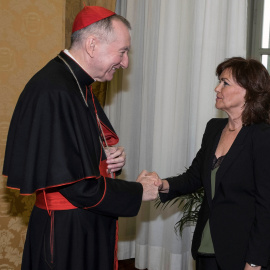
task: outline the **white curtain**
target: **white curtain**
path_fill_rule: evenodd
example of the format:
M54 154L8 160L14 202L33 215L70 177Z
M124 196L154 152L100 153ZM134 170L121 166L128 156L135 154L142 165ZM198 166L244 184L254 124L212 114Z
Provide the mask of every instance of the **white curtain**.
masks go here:
M181 173L188 167L199 148L206 123L213 117L224 117L214 108L215 98L214 89L217 83L215 72L216 66L226 58L234 56L246 56L247 0L150 0L138 1L117 0L117 12L127 18L131 23L132 48L130 54L130 64L128 69L118 73L115 78L110 84L105 109L120 138L120 145L125 147L127 155L127 162L121 178L135 181L139 173L144 169L155 171L163 178ZM152 270L189 270L194 269L190 251L193 230L192 226L185 229L182 237L174 233L174 225L180 219L182 212L176 207L169 207L164 210L156 209L154 202L144 202L137 218L120 218L118 259L136 258L136 268Z

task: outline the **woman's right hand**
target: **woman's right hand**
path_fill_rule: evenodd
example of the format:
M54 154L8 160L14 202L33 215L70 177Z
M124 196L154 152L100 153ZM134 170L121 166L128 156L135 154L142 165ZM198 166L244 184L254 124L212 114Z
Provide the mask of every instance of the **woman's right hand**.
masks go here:
M159 185L159 192L164 193L168 193L169 191L169 187L170 189L168 181L165 179L160 181L162 181L162 183L163 184Z

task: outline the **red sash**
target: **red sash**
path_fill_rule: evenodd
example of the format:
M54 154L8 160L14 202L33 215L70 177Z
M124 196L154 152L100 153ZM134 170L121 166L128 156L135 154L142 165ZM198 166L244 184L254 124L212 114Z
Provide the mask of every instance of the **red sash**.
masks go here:
M48 211L48 212L56 210L63 210L76 209L77 207L73 205L59 192L58 192L57 188L49 188L45 189L36 191L36 200L35 205L40 208ZM106 169L107 171L107 165L106 160L102 160L104 161L100 161L100 167L99 165L100 174L105 177L111 177L107 174Z
M76 209L77 207L73 205L59 192L58 192L56 188L49 188L45 190L38 190L36 193L36 200L35 205L40 208L49 211L59 210L63 210Z
M51 259L53 263L53 248L54 226L54 212L52 211L59 210L65 210L76 209L77 207L71 204L61 193L57 191L57 188L49 188L45 189L36 191L36 200L35 205L40 208L48 211L49 216L50 214L51 220L51 232L50 239ZM118 237L118 221L116 221L115 247L114 252L114 270L118 269L117 249ZM99 168L101 176L110 177L107 173L107 165L106 160L102 160L104 161L100 161L100 165Z

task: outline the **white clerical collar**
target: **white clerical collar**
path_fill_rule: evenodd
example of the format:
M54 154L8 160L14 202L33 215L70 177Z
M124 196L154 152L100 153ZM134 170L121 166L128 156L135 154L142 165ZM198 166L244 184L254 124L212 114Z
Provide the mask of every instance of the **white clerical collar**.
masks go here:
M65 49L64 52L66 54L71 58L83 69L84 69L74 57L70 54L69 50ZM94 81L96 81L95 79Z
M81 66L75 58L70 54L69 50L65 49L64 52L66 54L71 58L78 64Z

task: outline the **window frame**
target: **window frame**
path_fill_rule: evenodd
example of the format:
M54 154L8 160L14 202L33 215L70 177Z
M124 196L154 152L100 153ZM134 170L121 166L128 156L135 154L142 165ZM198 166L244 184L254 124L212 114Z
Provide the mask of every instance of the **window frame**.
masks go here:
M254 58L261 62L262 62L262 55L268 55L270 59L270 49L270 48L262 48L262 35L263 17L264 5L264 1L260 0L248 0L248 12L247 16L248 20L247 45L247 57L252 58ZM270 72L270 60L268 62L268 69Z

